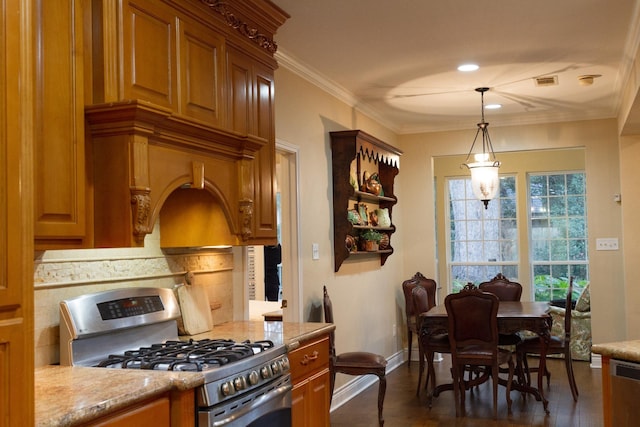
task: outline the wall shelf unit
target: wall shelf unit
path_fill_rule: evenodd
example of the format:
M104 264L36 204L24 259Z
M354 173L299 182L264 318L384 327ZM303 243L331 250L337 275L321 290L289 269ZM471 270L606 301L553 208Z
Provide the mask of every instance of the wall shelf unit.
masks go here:
M398 202L394 192L394 180L399 171L399 158L402 152L394 147L360 130L330 132L332 152L333 184L334 240L334 271L337 272L344 261L351 257L378 256L382 266L393 252L390 240L396 228L392 221L392 208ZM384 235L377 250L364 250L364 233L371 229Z

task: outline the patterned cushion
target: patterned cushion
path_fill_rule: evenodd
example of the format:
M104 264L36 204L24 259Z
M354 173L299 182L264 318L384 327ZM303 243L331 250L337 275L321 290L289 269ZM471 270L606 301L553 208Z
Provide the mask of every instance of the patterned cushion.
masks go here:
M577 301L575 306L575 310L582 312L586 312L590 311L590 292L589 290L590 284L587 284L583 290L583 291Z

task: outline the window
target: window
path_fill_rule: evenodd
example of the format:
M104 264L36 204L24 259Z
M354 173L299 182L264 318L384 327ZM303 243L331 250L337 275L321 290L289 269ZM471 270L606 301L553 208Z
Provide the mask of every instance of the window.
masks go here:
M500 272L515 281L518 276L518 233L516 209L516 181L514 176L501 176L499 197L492 200L485 211L483 204L473 195L470 178L449 178L447 182L448 208L449 264L452 292L457 292L468 282L478 283L490 279Z
M564 298L567 291L569 277L574 276L574 297L577 297L588 282L588 255L586 209L586 191L585 174L582 172L571 173L530 174L528 181L529 194L530 252L531 264L534 287L534 297L536 301L547 301Z

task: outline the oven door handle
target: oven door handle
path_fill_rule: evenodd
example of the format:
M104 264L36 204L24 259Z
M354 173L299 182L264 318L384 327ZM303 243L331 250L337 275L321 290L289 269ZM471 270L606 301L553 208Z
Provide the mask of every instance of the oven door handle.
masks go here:
M217 420L212 424L213 427L222 426L229 424L253 411L257 408L266 404L270 401L279 399L289 394L289 398L288 407L290 407L290 393L292 389L291 382L273 389L253 401L248 405L241 408L236 411L231 415L223 419Z

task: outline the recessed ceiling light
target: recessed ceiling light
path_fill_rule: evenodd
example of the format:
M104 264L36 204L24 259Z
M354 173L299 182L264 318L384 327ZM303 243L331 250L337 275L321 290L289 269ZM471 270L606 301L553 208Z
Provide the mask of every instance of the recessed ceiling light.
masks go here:
M488 104L484 106L485 109L489 109L491 110L495 109L499 109L503 106L500 104Z
M458 71L468 72L471 71L475 71L479 69L479 66L476 64L464 64L457 67Z

